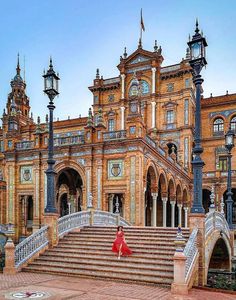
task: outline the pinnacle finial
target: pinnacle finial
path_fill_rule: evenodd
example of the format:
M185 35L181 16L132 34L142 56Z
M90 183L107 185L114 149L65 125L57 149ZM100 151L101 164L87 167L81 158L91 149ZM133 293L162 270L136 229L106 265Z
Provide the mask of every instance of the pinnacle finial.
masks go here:
M19 53L18 51L17 58L17 65L16 72L17 70L17 75L20 75L20 69L21 71L20 67L19 58Z
M140 49L142 49L142 42L141 38L139 38L139 42L138 47Z
M155 40L154 49L154 50L156 53L158 48L157 44L157 40Z
M123 55L126 60L127 57L126 46L125 48L124 46L124 54Z
M190 50L188 46L186 49L186 59L190 59Z
M96 79L99 79L100 77L99 72L99 68L97 68L96 71Z
M195 32L198 33L199 33L199 28L198 27L199 23L198 22L198 18L196 18L196 27Z

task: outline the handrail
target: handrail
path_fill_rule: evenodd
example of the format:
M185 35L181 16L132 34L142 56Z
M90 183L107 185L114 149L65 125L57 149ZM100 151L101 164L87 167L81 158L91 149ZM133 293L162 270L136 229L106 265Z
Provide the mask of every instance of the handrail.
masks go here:
M40 251L43 248L48 245L48 236L47 234L48 230L48 226L45 226L40 229L25 239L15 247L15 267L18 268L31 257L36 253Z
M119 224L117 224L117 218L119 215L105 211L94 211L94 216L93 225L117 225L126 226L130 226L130 225L124 218L120 217Z
M60 237L64 234L76 228L78 228L90 225L91 211L80 211L82 212L77 212L67 215L64 216L58 219L58 236Z
M220 231L221 231L226 234L226 235L230 240L230 230L227 221L222 213L217 211L213 211L206 214L205 223L205 237L207 238L212 231L216 229L217 229Z
M184 255L186 256L185 271L185 282L187 282L190 273L193 265L194 265L195 259L197 257L198 251L197 244L197 240L198 228L194 228L192 232L184 249Z
M92 226L101 225L99 226L115 225L130 226L130 224L123 218L118 214L116 214L104 211L94 210L96 211L83 211L64 216L58 219L58 233L59 237L60 237L66 233L74 229L79 228L86 226Z

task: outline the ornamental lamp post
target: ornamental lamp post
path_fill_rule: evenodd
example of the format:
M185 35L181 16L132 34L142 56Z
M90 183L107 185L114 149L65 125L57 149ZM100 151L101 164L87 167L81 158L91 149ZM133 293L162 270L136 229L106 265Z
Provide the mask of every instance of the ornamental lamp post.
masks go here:
M229 224L229 228L232 229L233 227L232 221L233 217L233 201L232 196L233 194L231 190L231 160L232 156L231 151L233 149L234 145L234 137L235 135L233 131L232 131L230 127L229 129L225 136L225 147L228 151L228 168L227 187L227 191L226 196L227 194L226 206L227 212L226 216L228 224Z
M45 71L43 77L44 79L44 92L49 98L49 105L47 106L49 110L49 129L48 152L48 158L47 162L48 164L48 168L45 172L47 177L47 204L45 209L45 213L56 213L57 211L55 204L55 176L56 172L54 171L54 167L55 161L53 158L54 151L53 130L53 111L55 108L53 100L54 100L55 96L59 95L58 88L58 81L60 80L59 76L55 72L53 68L52 62L52 58L50 58L49 68L45 75Z
M204 80L201 77L200 73L202 69L207 63L205 56L205 48L207 45L206 39L199 33L198 22L196 20L196 26L195 33L192 37L192 40L188 42L188 44L190 51L190 59L189 63L192 68L193 80L196 89L195 104L196 102L195 119L194 145L193 152L193 162L192 160L194 183L194 197L191 209L191 213L205 213L202 203L202 170L204 163L201 158L201 154L203 151L201 144L201 98L202 88L201 86Z

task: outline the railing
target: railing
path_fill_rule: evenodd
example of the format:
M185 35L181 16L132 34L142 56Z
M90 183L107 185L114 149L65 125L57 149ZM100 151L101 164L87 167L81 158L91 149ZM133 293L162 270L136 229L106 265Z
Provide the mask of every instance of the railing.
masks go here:
M104 226L111 225L115 225L130 226L130 224L124 219L118 215L116 214L104 211L96 211L95 210L94 215L93 225L106 225ZM119 217L119 221L118 219Z
M118 77L114 77L116 78L106 79L102 82L106 85L106 84L119 83L120 82L120 78Z
M84 144L85 140L85 139L84 135L79 135L75 136L61 137L54 138L54 146L68 145L75 144Z
M103 133L103 139L106 140L113 140L122 139L126 138L126 130L121 130L119 131L112 131Z
M89 211L85 211L81 212L78 212L61 217L58 221L58 233L59 237L68 232L76 228L78 228L91 225L90 224L91 212Z
M8 229L7 225L0 224L0 233L7 233L8 231Z
M34 141L24 141L20 142L17 142L16 145L16 150L23 150L30 149L34 148Z
M147 143L153 147L154 148L156 148L156 144L155 141L154 141L148 136L145 137Z
M226 235L230 240L230 230L227 222L224 215L221 213L217 211L213 211L215 212L210 212L206 214L205 223L205 237L207 238L212 231L217 229L217 230L221 231L226 234Z
M24 240L15 247L15 267L18 268L25 262L35 254L48 245L48 237L47 233L48 229L48 226L44 226L36 232Z
M58 220L58 233L59 237L60 237L66 233L74 229L79 228L86 226L101 225L99 226L115 225L130 226L130 224L124 219L120 217L120 215L104 211L99 211L95 210L97 211L86 211L78 212L62 217Z
M196 256L197 256L198 252L197 243L197 238L198 230L196 227L192 232L184 249L184 255L186 256L185 271L185 282L187 282L188 278L194 264Z

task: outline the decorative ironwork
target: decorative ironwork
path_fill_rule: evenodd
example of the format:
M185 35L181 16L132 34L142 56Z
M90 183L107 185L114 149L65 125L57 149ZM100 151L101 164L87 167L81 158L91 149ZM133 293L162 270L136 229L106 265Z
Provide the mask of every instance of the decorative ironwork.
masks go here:
M197 238L198 230L196 227L192 232L184 249L184 255L186 256L185 271L185 280L187 283L187 280L193 265L195 261L195 259L198 253L197 242Z
M44 226L36 232L35 233L31 235L16 246L15 251L15 264L16 268L18 268L31 257L42 249L48 245L48 235L47 237L48 226Z

